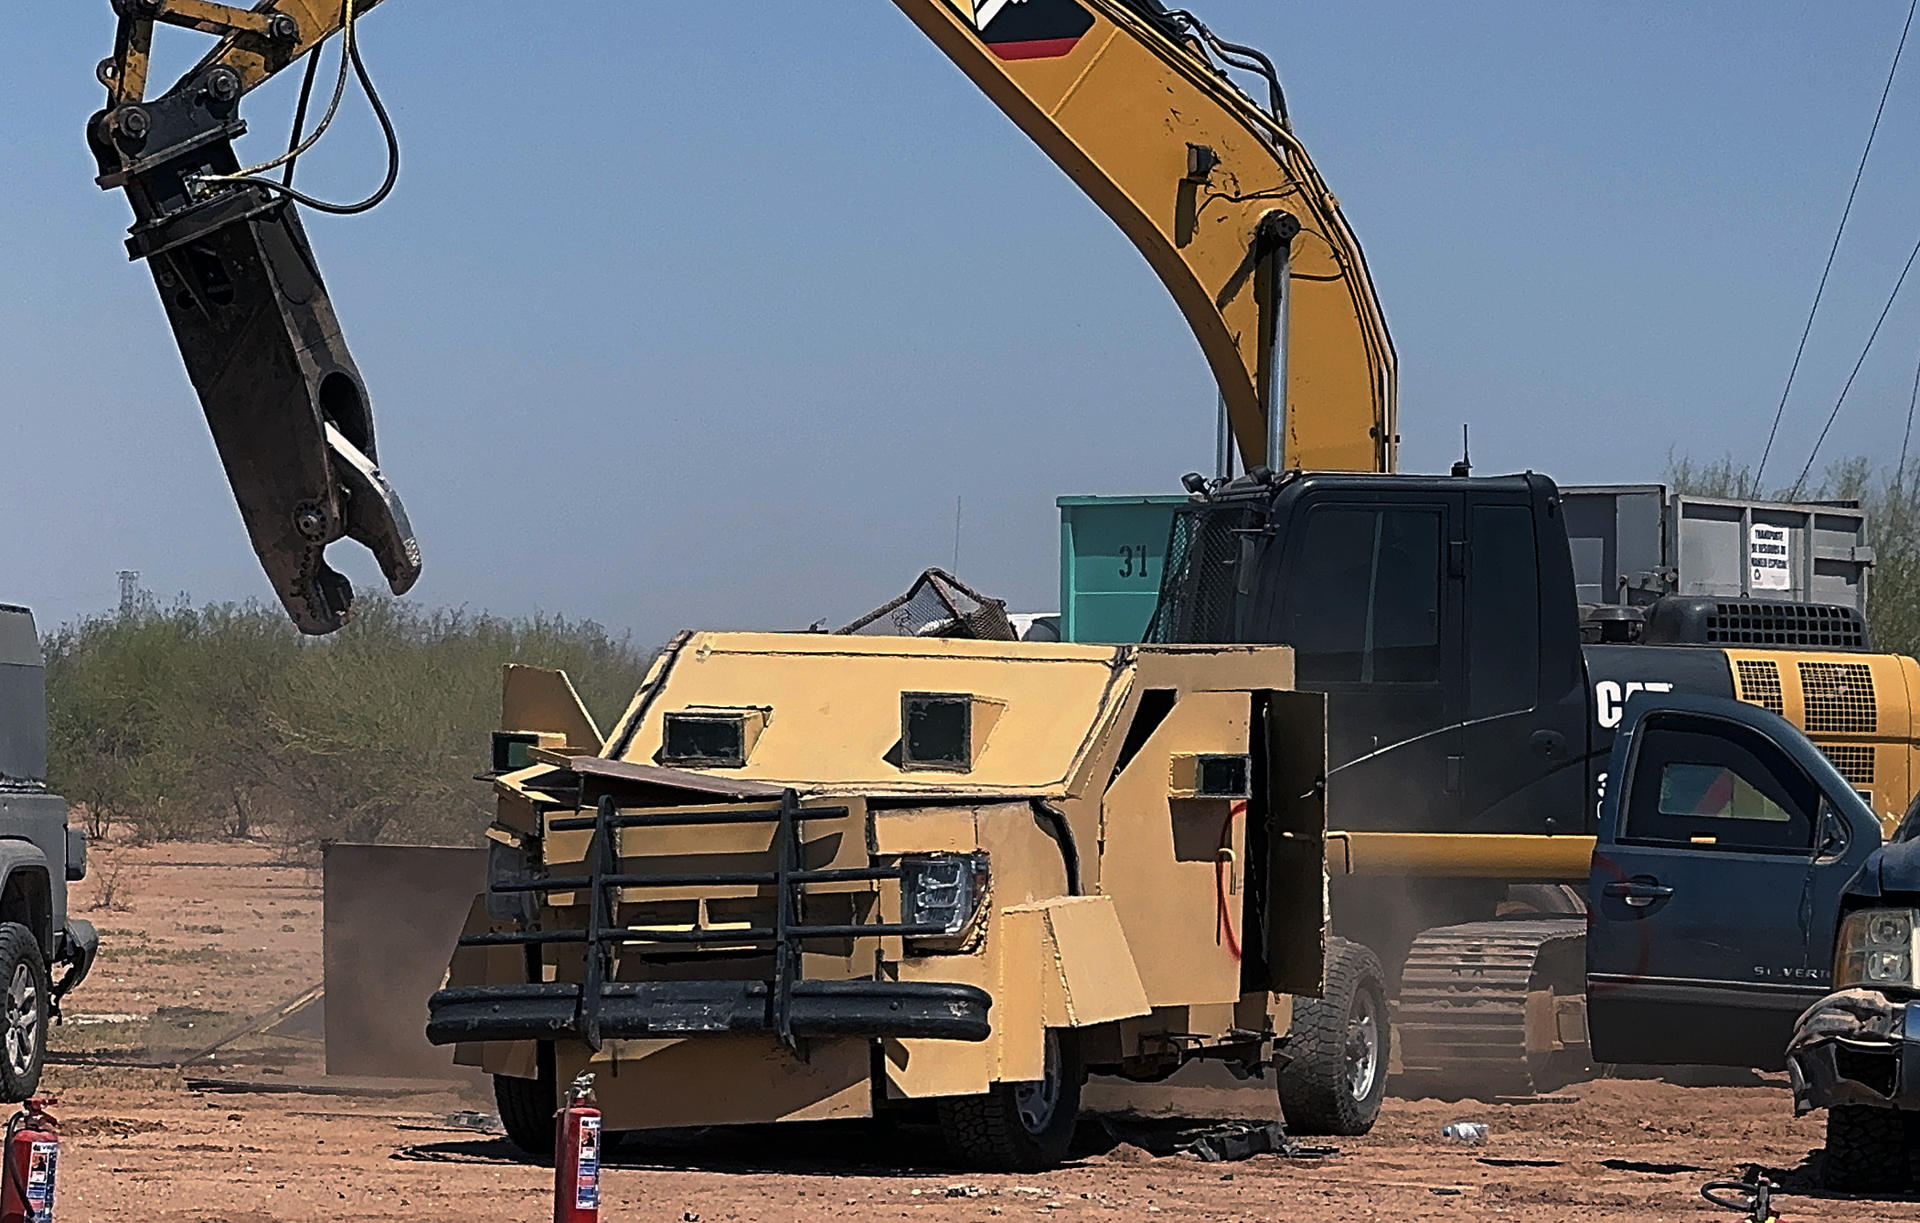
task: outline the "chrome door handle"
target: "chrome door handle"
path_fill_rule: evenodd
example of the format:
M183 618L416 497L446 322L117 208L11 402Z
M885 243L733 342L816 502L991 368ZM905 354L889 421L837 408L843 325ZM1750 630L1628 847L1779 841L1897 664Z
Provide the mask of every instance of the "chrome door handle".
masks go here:
M1642 908L1650 906L1657 900L1671 897L1674 893L1673 887L1650 882L1624 881L1605 884L1603 890L1605 896L1624 899L1629 907Z

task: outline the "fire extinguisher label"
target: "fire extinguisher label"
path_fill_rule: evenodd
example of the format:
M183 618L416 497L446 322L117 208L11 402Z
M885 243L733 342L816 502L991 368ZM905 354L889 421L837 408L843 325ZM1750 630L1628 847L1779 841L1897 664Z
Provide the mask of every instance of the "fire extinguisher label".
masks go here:
M30 1158L25 1195L36 1223L51 1223L53 1217L58 1151L57 1142L35 1142L31 1144Z
M597 1116L581 1117L580 1123L576 1172L576 1209L598 1211L600 1203L599 1198L601 1119Z

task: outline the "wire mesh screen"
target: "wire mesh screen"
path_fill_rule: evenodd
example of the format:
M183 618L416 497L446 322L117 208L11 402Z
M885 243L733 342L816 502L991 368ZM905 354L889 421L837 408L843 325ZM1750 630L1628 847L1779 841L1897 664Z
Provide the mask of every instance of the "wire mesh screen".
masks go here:
M1204 644L1233 642L1238 639L1237 605L1245 544L1263 521L1258 508L1241 505L1195 505L1176 512L1168 546L1159 601L1144 640L1150 644Z
M927 569L906 593L837 631L844 635L918 636L1013 641L1019 637L1008 618L1004 601L982 595L941 569Z

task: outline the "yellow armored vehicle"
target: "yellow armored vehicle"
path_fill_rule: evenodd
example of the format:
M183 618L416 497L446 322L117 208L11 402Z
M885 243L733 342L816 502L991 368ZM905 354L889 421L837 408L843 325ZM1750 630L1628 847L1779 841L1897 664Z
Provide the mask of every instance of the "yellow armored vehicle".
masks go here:
M1324 697L1295 691L1291 650L1277 646L1103 647L904 636L692 633L673 641L610 736L600 734L561 673L509 667L493 779L498 796L488 894L476 899L444 988L431 999L429 1038L492 1074L508 1134L531 1153L549 1149L558 1086L591 1071L609 1131L863 1117L903 1107L934 1114L957 1157L993 1169L1041 1169L1065 1156L1086 1074L1154 1079L1203 1057L1254 1073L1301 1053L1336 1061L1322 1074L1377 1104L1386 1071L1383 1028L1289 1043L1290 993L1319 993L1324 953Z

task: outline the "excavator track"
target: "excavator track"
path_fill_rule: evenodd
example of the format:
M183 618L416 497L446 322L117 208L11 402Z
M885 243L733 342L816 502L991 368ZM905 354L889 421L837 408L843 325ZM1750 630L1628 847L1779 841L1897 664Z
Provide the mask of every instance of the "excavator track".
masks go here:
M1413 942L1401 976L1396 1022L1403 1078L1426 1091L1482 1097L1532 1094L1558 1087L1585 1068L1584 946L1585 922L1582 917L1542 917L1469 923L1426 930Z

